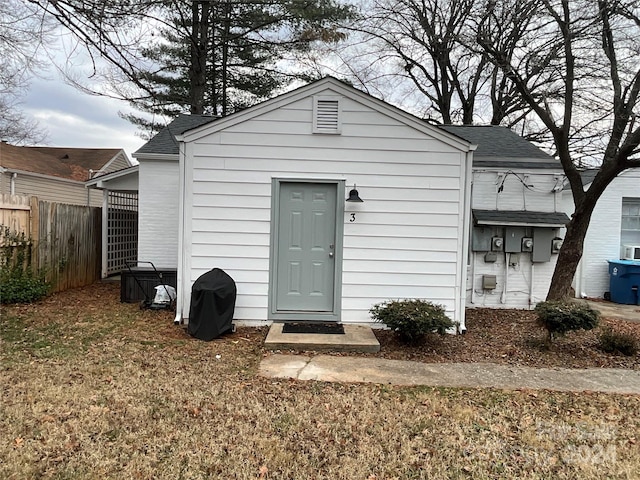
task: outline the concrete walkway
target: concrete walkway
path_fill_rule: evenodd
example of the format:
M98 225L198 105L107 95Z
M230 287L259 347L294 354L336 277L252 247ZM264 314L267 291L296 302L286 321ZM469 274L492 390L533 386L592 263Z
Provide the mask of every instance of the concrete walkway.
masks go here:
M310 356L275 354L263 358L260 367L260 374L267 377L340 382L361 382L412 386L419 385L453 387L469 387L511 389L544 389L562 391L589 391L640 395L640 371L625 369L566 369L536 368L486 363L444 363L432 364L376 358L320 355Z
M618 304L608 301L578 300L588 304L592 308L599 311L603 317L625 320L635 323L640 323L640 305L628 305Z

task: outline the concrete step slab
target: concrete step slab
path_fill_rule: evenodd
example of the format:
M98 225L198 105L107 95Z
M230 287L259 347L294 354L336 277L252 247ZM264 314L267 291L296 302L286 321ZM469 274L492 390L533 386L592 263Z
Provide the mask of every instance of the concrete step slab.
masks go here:
M321 351L375 353L380 351L380 345L371 328L365 325L359 325L343 324L345 334L316 334L282 333L284 323L272 323L265 341L265 348L271 350Z

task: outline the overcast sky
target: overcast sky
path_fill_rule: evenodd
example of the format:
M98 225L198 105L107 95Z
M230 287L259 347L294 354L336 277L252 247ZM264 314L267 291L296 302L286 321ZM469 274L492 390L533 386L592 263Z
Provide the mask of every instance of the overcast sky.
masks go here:
M146 142L135 135L136 127L118 116L118 111L127 111L127 104L115 100L92 96L81 92L66 84L58 78L55 72L50 72L47 79L33 78L29 92L25 98L22 107L27 115L36 119L48 133L48 146L100 148L123 148L130 157L132 153Z

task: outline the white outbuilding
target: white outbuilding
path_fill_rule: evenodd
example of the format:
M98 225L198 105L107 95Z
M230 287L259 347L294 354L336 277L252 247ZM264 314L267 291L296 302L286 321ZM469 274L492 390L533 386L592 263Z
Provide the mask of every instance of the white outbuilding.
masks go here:
M178 292L177 319L188 320L191 288L197 278L215 267L225 270L238 285L234 321L257 325L280 320L370 323L369 309L375 304L389 299L422 298L444 305L448 315L464 329L465 289L471 213L471 170L475 145L332 78L326 78L221 119L203 118L200 126L176 134L175 153L162 158L140 151L136 156L140 162L140 256L161 257L168 267L176 260ZM143 190L148 187L156 193L154 216L142 222L145 211ZM167 226L176 221L177 251L169 246L175 241L163 242L163 236L174 234ZM154 172L164 179L151 182Z

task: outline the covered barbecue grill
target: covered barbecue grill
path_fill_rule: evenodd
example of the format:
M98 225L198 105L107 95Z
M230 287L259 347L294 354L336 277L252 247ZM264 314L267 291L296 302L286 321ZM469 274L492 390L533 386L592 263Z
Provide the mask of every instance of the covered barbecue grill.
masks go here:
M217 267L197 278L192 288L188 328L189 334L201 340L210 341L225 333L233 331L233 319L236 297L236 286L234 280L225 272Z

